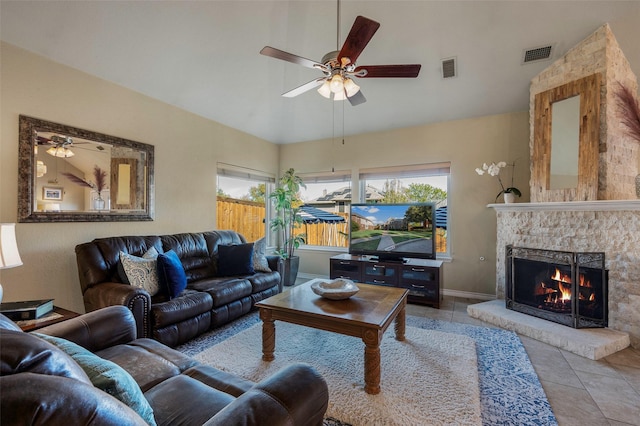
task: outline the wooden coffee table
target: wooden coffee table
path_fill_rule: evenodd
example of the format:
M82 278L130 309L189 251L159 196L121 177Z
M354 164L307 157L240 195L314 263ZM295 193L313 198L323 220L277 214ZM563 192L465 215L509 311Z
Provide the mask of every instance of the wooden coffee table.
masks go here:
M357 283L360 290L357 294L346 300L328 300L317 295L310 289L313 280L256 303L263 323L262 334L263 360L270 361L274 359L275 341L275 321L279 320L291 323L361 338L365 344L364 357L364 365L365 393L376 394L380 392L380 344L384 333L395 319L395 339L401 341L405 340L405 312L408 290L399 288L364 284Z

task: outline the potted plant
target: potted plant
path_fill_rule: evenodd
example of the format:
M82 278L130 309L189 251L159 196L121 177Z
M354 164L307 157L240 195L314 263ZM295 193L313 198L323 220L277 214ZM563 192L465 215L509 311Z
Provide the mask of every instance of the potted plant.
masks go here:
M501 194L502 196L503 194L505 203L511 203L515 202L515 197L521 197L521 191L517 188L513 186L515 163L509 164L503 161L496 163L492 163L488 166L485 162L481 168L476 168L475 171L480 175L487 173L492 176L496 177L502 190L496 195L496 202ZM500 176L500 170L508 166L512 166L511 186L506 188L505 187Z
M280 179L279 185L270 195L275 211L275 217L271 220L270 229L278 233L278 248L275 253L281 257L280 270L284 285L289 286L295 284L299 266L299 257L294 255L295 249L305 242L306 235L303 233L296 234L295 230L300 227L302 220L298 213L302 203L298 196L298 193L301 187L306 188L301 178L295 174L294 168L289 168Z

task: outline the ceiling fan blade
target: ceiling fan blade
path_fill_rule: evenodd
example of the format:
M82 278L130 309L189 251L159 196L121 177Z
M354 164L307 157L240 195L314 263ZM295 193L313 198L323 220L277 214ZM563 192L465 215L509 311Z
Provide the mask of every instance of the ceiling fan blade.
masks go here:
M349 58L348 62L342 65L350 64L355 64L357 59L373 36L380 26L381 25L377 22L362 16L358 16L355 21L348 35L338 56L338 60L342 63L342 58Z
M287 92L282 94L283 97L293 97L297 96L314 88L323 84L326 79L324 76L320 78L316 79L302 85Z
M323 68L325 66L315 61L310 60L297 55L292 54L269 46L265 46L260 52L260 54L282 60L286 61L306 67L311 68Z
M350 97L347 98L352 106L356 106L366 102L366 99L363 94L361 90L360 89L357 93Z
M403 65L383 65L361 66L357 67L353 72L353 75L362 78L375 78L380 77L387 78L391 77L408 78L416 78L420 72L421 66L420 64L407 64ZM358 75L362 70L366 71L366 75Z

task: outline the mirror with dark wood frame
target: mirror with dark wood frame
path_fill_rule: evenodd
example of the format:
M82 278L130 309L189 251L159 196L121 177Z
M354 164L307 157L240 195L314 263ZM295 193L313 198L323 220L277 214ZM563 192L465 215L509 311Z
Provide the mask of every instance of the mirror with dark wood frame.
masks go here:
M19 123L18 222L136 221L148 221L154 219L154 147L151 145L26 116L20 115Z

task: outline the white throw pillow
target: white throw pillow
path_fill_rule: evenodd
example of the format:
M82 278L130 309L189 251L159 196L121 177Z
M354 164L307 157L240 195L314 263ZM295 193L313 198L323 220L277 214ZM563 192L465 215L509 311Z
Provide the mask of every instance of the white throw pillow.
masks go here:
M160 289L157 268L157 261L158 253L156 249L152 247L141 257L131 255L124 252L120 252L120 261L130 285L146 290L152 296L158 293Z
M253 260L254 271L271 272L267 259L265 255L266 249L266 241L264 237L254 242L253 251L254 249Z

